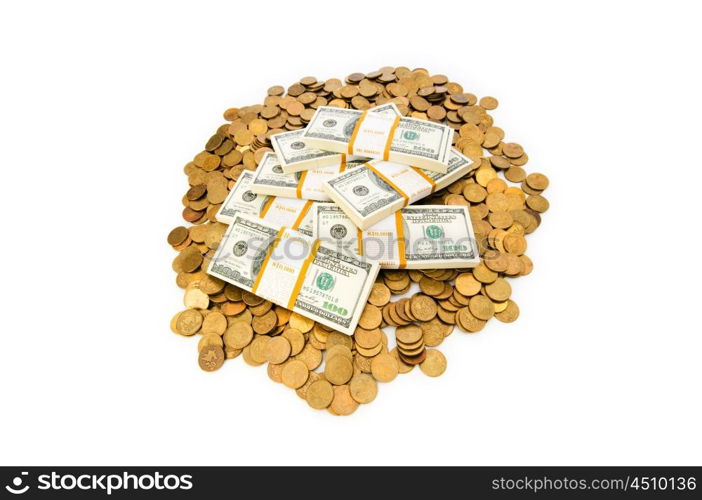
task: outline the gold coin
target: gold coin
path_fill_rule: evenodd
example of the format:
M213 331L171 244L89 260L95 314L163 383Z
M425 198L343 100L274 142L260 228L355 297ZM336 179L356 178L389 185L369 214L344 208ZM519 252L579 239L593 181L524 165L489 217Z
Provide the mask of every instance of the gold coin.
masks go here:
M214 345L209 345L199 351L198 358L198 364L202 370L211 372L217 370L223 365L224 359L224 352L221 347Z
M182 313L183 312L177 312L172 318L169 325L173 333L180 334L180 333L177 329L176 325L179 318Z
M214 333L218 335L223 335L223 334L227 328L227 319L222 313L215 311L208 313L204 319L201 330L204 334L210 333Z
M353 348L353 339L349 336L336 331L332 331L327 334L326 347L328 350L337 345L342 345L346 347L350 350Z
M326 350L326 355L327 361L336 356L341 356L345 357L351 361L353 360L353 355L351 351L347 346L338 344Z
M447 115L446 109L441 106L433 105L428 108L426 112L430 120L437 121L443 120Z
M313 370L317 368L321 363L322 359L322 355L321 351L307 343L303 349L299 354L295 356L295 359L303 361L309 370Z
M483 253L483 263L491 270L497 272L503 272L507 269L508 265L508 259L507 255L499 251L493 250L489 250ZM494 241L497 241L497 238L502 238L501 234L496 236ZM490 235L488 235L488 239L491 239ZM501 231L499 230L493 230L496 231Z
M357 328L354 334L354 339L357 344L361 347L367 349L372 349L376 347L381 341L382 337L381 330L377 328L370 330L366 330L362 328Z
M489 96L485 96L480 99L479 103L480 107L481 107L487 110L493 110L497 108L498 104L498 102L496 98Z
M420 327L423 333L423 337L426 343L426 338L430 337L434 338L440 335L444 337L448 336L453 330L453 326L449 324L446 324L437 317L428 322L422 323Z
M408 325L410 326L397 327L395 333L396 339L400 342L410 345L415 343L419 341L422 337L423 333L422 329L418 326L414 325Z
M526 179L526 173L524 169L520 167L516 166L512 166L504 172L505 177L508 180L515 183L520 183Z
M282 336L287 339L291 346L291 351L290 355L294 356L300 353L304 347L305 343L305 339L303 334L298 330L294 328L287 328L282 332Z
M485 187L489 182L497 177L496 171L492 168L488 166L487 167L481 166L475 173L475 178L479 185Z
M419 95L415 95L410 98L410 105L418 111L424 111L428 110L431 105L428 101Z
M498 211L490 213L488 217L488 221L493 227L498 228L504 229L510 227L514 222L512 217L509 212L505 211Z
M485 285L485 292L490 299L500 302L506 301L510 297L511 293L511 287L509 283L503 278L499 277L492 283Z
M385 284L392 292L399 293L410 285L410 281L408 274L403 273L398 276L397 279L390 279L391 274L386 271L384 274Z
M486 198L485 203L488 208L491 212L507 211L509 208L509 203L507 197L504 193L500 192L494 192L489 194ZM488 184L488 186L493 185L494 181L500 181L500 179L492 179Z
M313 334L309 338L310 341L317 341L325 346L328 338L329 334L325 329L320 328L319 324L315 324L311 332Z
M258 335L254 338L250 345L250 356L253 361L257 363L261 364L267 361L266 354L266 349L268 344L271 340L271 337Z
M396 360L390 355L386 353L382 353L373 358L371 365L371 373L375 379L381 382L389 382L395 379L398 373L398 366Z
M178 333L185 336L190 336L200 331L203 321L203 316L198 310L188 309L180 313L176 321L175 326Z
M426 295L420 294L416 294L410 300L410 309L413 316L420 321L428 321L434 318L437 313L437 308L436 304L432 298Z
M509 158L517 158L523 155L524 151L520 144L514 143L505 143L502 150L503 154Z
M389 354L397 361L398 365L398 373L400 374L409 373L414 367L414 365L408 364L406 363L400 358L399 353L397 348L393 348Z
M526 202L527 206L533 210L539 213L546 212L549 208L549 203L547 199L542 196L537 194L538 195L531 195L527 197Z
M377 384L374 378L364 373L360 373L353 376L353 377L349 383L349 390L352 398L358 403L365 404L372 402L377 397Z
M444 290L444 282L435 280L429 277L425 277L420 280L419 285L422 292L426 294L431 296L435 296L441 294Z
M184 296L184 303L186 307L194 309L202 309L204 310L208 308L210 300L208 295L199 289L197 288L187 289Z
M354 370L359 371L365 373L370 373L370 368L372 357L368 357L364 356L357 352L354 356Z
M242 356L244 360L248 365L253 366L259 366L264 363L262 362L256 361L252 358L251 354L252 350L251 345L244 347L242 351Z
M172 246L176 246L181 244L186 241L189 236L189 232L188 229L182 226L180 226L173 229L169 234L167 239L168 243Z
M261 334L266 334L272 331L276 327L277 323L277 316L273 310L269 310L269 311L261 316L255 316L252 322L252 326L255 332Z
M369 295L368 302L377 307L382 307L390 301L391 295L390 289L384 284L379 282L375 282L373 286Z
M298 397L304 400L306 400L307 391L310 385L315 382L319 380L323 380L323 376L315 372L309 372L307 380L302 386L295 390ZM286 362L284 365L288 363Z
M519 255L523 254L527 248L527 244L526 240L523 235L513 233L505 236L503 240L503 245L506 251L510 253L510 254Z
M526 255L520 255L519 258L522 265L522 269L520 273L523 276L530 274L533 270L533 263L530 258Z
M398 350L398 355L401 361L405 363L413 366L421 363L425 359L426 355L426 349L423 349L419 355L413 356L408 356L399 351Z
M237 357L242 353L242 349L233 349L226 346L224 347L225 359L233 359Z
M544 174L538 173L533 173L526 176L525 180L527 184L533 189L541 191L545 190L549 184L549 180Z
M363 356L369 358L377 355L382 351L384 346L382 342L376 346L370 349L366 349L358 345L356 347L357 352Z
M250 145L252 143L254 136L250 131L246 130L240 130L234 135L234 139L239 145L244 146Z
M199 282L199 288L204 292L209 295L214 295L219 293L223 290L225 285L224 281L218 278L209 275L205 275Z
M250 132L255 135L262 134L260 133L265 133L268 129L267 121L262 119L256 119L249 123L248 127Z
M306 382L309 376L309 371L305 363L299 360L290 360L284 367L281 376L283 384L292 389L298 389Z
M425 347L423 340L412 347L411 348L398 343L397 347L400 354L407 356L416 356L420 354L424 351Z
M469 206L468 202L463 196L456 194L448 194L444 200L446 205L461 206Z
M338 355L326 361L324 373L327 380L334 385L342 385L348 382L351 378L353 374L353 367L351 361L343 355Z
M507 307L508 304L506 300L501 302L494 302L495 310L495 316L497 316L497 313L503 312Z
M488 182L486 189L489 194L500 193L504 193L508 187L505 181L499 178L495 178Z
M359 319L358 325L365 329L370 330L374 329L379 327L382 322L382 315L380 310L375 306L367 303Z
M480 291L481 287L481 283L470 273L463 273L459 274L455 280L455 287L462 295L467 296L471 296L475 295Z
M220 307L221 312L227 316L235 316L242 313L246 308L246 304L242 302L224 302Z
M334 386L334 397L330 406L330 408L335 415L345 416L353 413L358 408L359 404L352 397L348 385L342 385L338 386Z
M223 347L223 343L222 339L219 335L215 334L204 334L200 339L198 343L198 350L202 350L205 347L213 345L216 346Z
M286 325L289 321L292 311L286 309L276 305L275 310L278 319L277 324L279 326Z
M508 264L504 274L511 276L516 276L522 273L522 267L523 266L522 261L518 256L511 254L505 254L506 259Z
M508 299L506 308L502 311L494 315L500 321L506 323L510 323L514 321L518 318L519 314L519 309L516 303Z
M289 319L289 323L290 327L298 330L303 333L306 333L310 331L314 325L314 321L301 315L297 313L293 312Z
M474 268L472 272L474 277L480 282L485 284L493 282L499 275L485 266L485 264L481 262L479 265Z
M270 379L277 383L282 383L282 371L286 363L276 364L269 363L267 366L267 373Z
M326 380L317 380L308 386L306 393L306 400L310 407L317 409L325 409L330 405L334 397L334 390L332 385Z
M445 356L438 350L434 349L427 349L426 353L426 357L422 363L420 363L420 369L425 374L432 377L436 377L444 373L446 369L447 363Z
M277 336L270 339L265 348L264 354L268 362L274 364L280 364L286 361L290 355L291 351L291 346L287 339L281 336Z
M479 203L486 199L487 194L487 190L479 184L475 183L470 183L465 185L462 193L465 198L472 203Z
M420 327L423 333L422 344L431 347L435 347L441 344L445 337L444 332L444 328L436 324L437 323L432 324L428 322L425 322L420 325Z
M253 329L247 322L236 322L229 327L225 332L223 336L223 340L228 347L238 349L242 349L248 345L253 340Z
M486 320L490 319L494 314L494 305L490 299L482 295L476 295L470 299L469 307L470 311L477 319Z

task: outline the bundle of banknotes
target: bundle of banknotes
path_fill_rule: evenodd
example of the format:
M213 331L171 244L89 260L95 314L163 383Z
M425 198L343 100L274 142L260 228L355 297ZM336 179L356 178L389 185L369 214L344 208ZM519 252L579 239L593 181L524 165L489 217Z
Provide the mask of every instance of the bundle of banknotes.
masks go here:
M394 104L386 104L366 111L320 106L304 129L272 135L271 140L274 151L264 154L255 171L243 170L217 214L217 220L230 225L208 267L208 273L344 333L353 334L379 269L430 269L475 267L480 261L468 207L414 204L472 172L478 165L452 147L453 129L442 124L402 116Z

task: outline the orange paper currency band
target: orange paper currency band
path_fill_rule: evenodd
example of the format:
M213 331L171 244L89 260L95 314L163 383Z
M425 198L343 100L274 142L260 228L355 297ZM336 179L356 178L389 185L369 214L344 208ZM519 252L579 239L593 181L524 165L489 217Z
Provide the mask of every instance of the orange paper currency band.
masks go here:
M409 196L403 191L394 183L388 179L385 175L378 171L378 170L368 163L364 165L384 181L399 194L403 197L404 201L403 207L409 204Z
M354 129L351 136L348 146L348 154L353 156L353 149L357 135L358 135L360 127L367 115L368 111L364 111L355 125Z
M267 250L266 255L262 263L261 267L252 287L252 293L255 294L260 284L262 278L271 256L273 252L279 243L285 229L285 226L282 226L278 232L274 240Z
M359 256L363 256L363 247L362 240L363 242L362 235L362 230L357 228L357 240L358 252L357 252Z
M340 171L340 173L345 171L347 164L346 154L341 153L341 161L339 173Z
M416 167L411 167L414 171L430 184L432 187L431 189L431 193L434 193L437 187L435 182L424 172L420 169Z
M397 211L395 214L396 232L397 236L399 261L399 268L404 269L407 264L405 256L405 243L403 227L403 223L401 211Z
M296 190L296 198L298 199L302 199L302 193L303 185L305 181L308 170L307 172L306 170L301 172L301 174Z
M303 219L310 209L313 203L313 201L312 200L308 200L302 208L300 213L291 227L296 230L297 230L302 222Z
M259 215L260 218L262 218L266 215L273 203L275 198L274 196L271 196L265 203Z
M401 116L396 116L392 126L389 131L383 155L383 161L389 161L389 155L394 136L396 130L400 122Z
M320 244L320 240L315 240L312 246L310 253L303 263L289 300L287 305L287 309L292 310L295 304L297 296L298 296L305 279L308 269L315 257Z

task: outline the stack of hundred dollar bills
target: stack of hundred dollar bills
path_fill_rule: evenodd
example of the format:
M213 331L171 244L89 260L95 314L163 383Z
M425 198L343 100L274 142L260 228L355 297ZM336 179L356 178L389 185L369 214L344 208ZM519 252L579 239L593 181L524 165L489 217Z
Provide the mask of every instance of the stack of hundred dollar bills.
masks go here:
M453 129L445 125L402 116L394 104L386 104L366 111L323 106L318 108L306 128L272 135L271 142L275 153L269 152L263 156L256 171L243 171L217 214L217 219L229 226L209 266L208 273L344 333L353 334L379 269L473 268L480 261L468 208L464 206L415 204L420 200L465 176L478 166L452 147Z

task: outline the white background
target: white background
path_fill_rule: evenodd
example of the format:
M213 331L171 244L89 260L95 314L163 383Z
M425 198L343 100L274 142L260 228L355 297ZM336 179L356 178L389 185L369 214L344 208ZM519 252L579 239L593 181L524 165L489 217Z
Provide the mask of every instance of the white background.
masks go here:
M0 146L2 150L2 312L0 325L0 464L17 464L604 464L701 464L700 191L700 127L702 84L699 73L700 17L692 2L441 2L427 3L369 2L68 2L4 2L0 8ZM500 99L494 120L530 154L527 169L549 175L551 209L528 244L535 272L511 283L522 316L513 325L491 321L482 333L470 336L457 331L441 347L450 365L442 378L430 379L417 370L381 387L376 401L344 419L310 409L293 392L268 380L265 367L251 368L240 357L213 374L201 372L196 363L196 340L177 337L168 329L171 316L182 307L182 291L175 286L166 234L179 222L186 179L181 170L221 122L224 108L261 102L269 85L288 85L309 73L323 79L385 66L426 67L463 84L467 91Z

